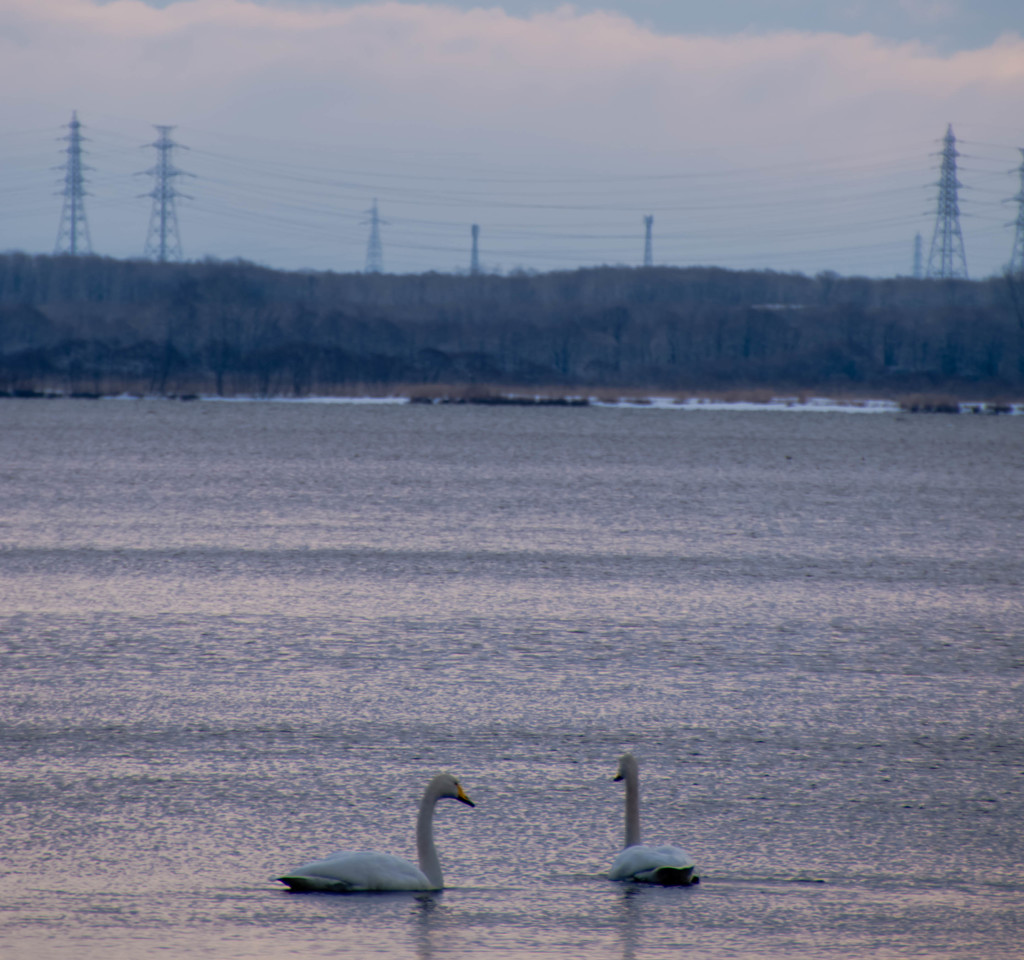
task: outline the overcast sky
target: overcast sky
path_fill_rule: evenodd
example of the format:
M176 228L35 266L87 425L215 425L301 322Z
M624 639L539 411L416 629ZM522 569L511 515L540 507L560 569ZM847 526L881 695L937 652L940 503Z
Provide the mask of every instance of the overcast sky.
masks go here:
M138 0L0 0L0 248L52 253L60 221L64 127L75 109L84 126L89 197L85 203L94 251L119 257L141 255L151 208L154 124L173 124L181 197L176 207L185 257L239 257L286 268L357 270L364 268L370 202L379 200L386 271L455 270L468 266L470 224L479 223L484 267L544 270L605 263L638 263L643 253L643 215L653 214L656 262L884 276L911 272L914 235L921 232L926 261L934 228L940 141L950 123L959 141L962 225L970 274L979 277L998 272L1010 255L1024 133L1024 5L1018 0L918 0L686 2L667 0L561 5L533 0L510 0L502 5L213 0L142 3Z
M500 8L512 16L525 17L570 6L578 12L612 11L633 19L636 23L657 33L721 36L743 32L763 33L793 30L851 34L866 33L896 41L920 41L941 50L959 50L988 46L1005 32L1024 30L1024 6L1017 0L843 0L655 0L581 0L570 5L546 0L510 0L504 3L475 3L468 0L456 0L446 5L466 11L476 8ZM352 0L325 0L320 6L351 7L360 5ZM285 0L294 7L311 6L315 0Z

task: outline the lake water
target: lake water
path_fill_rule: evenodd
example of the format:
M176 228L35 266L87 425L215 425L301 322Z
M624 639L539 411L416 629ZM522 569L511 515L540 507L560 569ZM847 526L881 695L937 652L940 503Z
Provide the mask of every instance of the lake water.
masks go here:
M1019 958L1024 937L1024 417L145 401L0 401L0 957L93 960L332 957L620 958ZM443 894L291 895L269 878L338 849L375 848L413 858L416 806L426 780L441 768L456 772L477 808L441 801L435 826L447 887ZM645 840L683 844L700 864L703 884L688 888L623 887L604 875L622 842L623 789L611 779L624 749L640 758Z

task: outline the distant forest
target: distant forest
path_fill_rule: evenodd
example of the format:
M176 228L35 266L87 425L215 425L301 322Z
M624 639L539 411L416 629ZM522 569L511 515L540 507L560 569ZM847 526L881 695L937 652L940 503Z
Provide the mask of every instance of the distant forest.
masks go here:
M8 395L29 393L292 396L397 393L433 395L462 390L710 394L762 390L827 394L896 396L924 392L971 398L1018 399L1024 396L1024 275L959 281L818 276L699 267L602 267L560 272L500 275L287 273L242 262L203 261L179 264L11 253L0 255L0 391Z

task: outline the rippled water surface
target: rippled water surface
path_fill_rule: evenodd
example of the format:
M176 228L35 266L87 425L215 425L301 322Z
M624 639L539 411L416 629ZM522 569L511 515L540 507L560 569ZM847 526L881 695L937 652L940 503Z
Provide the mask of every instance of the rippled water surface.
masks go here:
M584 958L1018 958L1024 934L1024 746L1024 418L697 411L50 400L0 404L0 955L7 959L348 957ZM268 878L337 849L373 847L413 858L416 804L427 778L444 768L457 772L477 808L441 801L435 826L448 888L441 894L289 895ZM686 889L624 888L604 875L622 840L622 790L610 780L624 748L640 757L645 839L683 844L702 866L703 884Z

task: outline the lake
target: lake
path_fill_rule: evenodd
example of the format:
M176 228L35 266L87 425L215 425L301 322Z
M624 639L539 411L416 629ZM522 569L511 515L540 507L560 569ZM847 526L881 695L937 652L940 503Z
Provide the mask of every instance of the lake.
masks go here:
M0 401L0 956L76 960L333 957L430 958L837 958L1019 958L1024 933L1024 417L819 412L60 399ZM426 781L440 769L456 772L476 809L441 800L434 825L447 887L443 892L344 896L290 894L270 878L339 849L377 849L414 859L416 807ZM606 873L623 840L623 790L612 778L625 749L639 757L644 840L682 844L700 865L700 886L669 888L612 883Z

